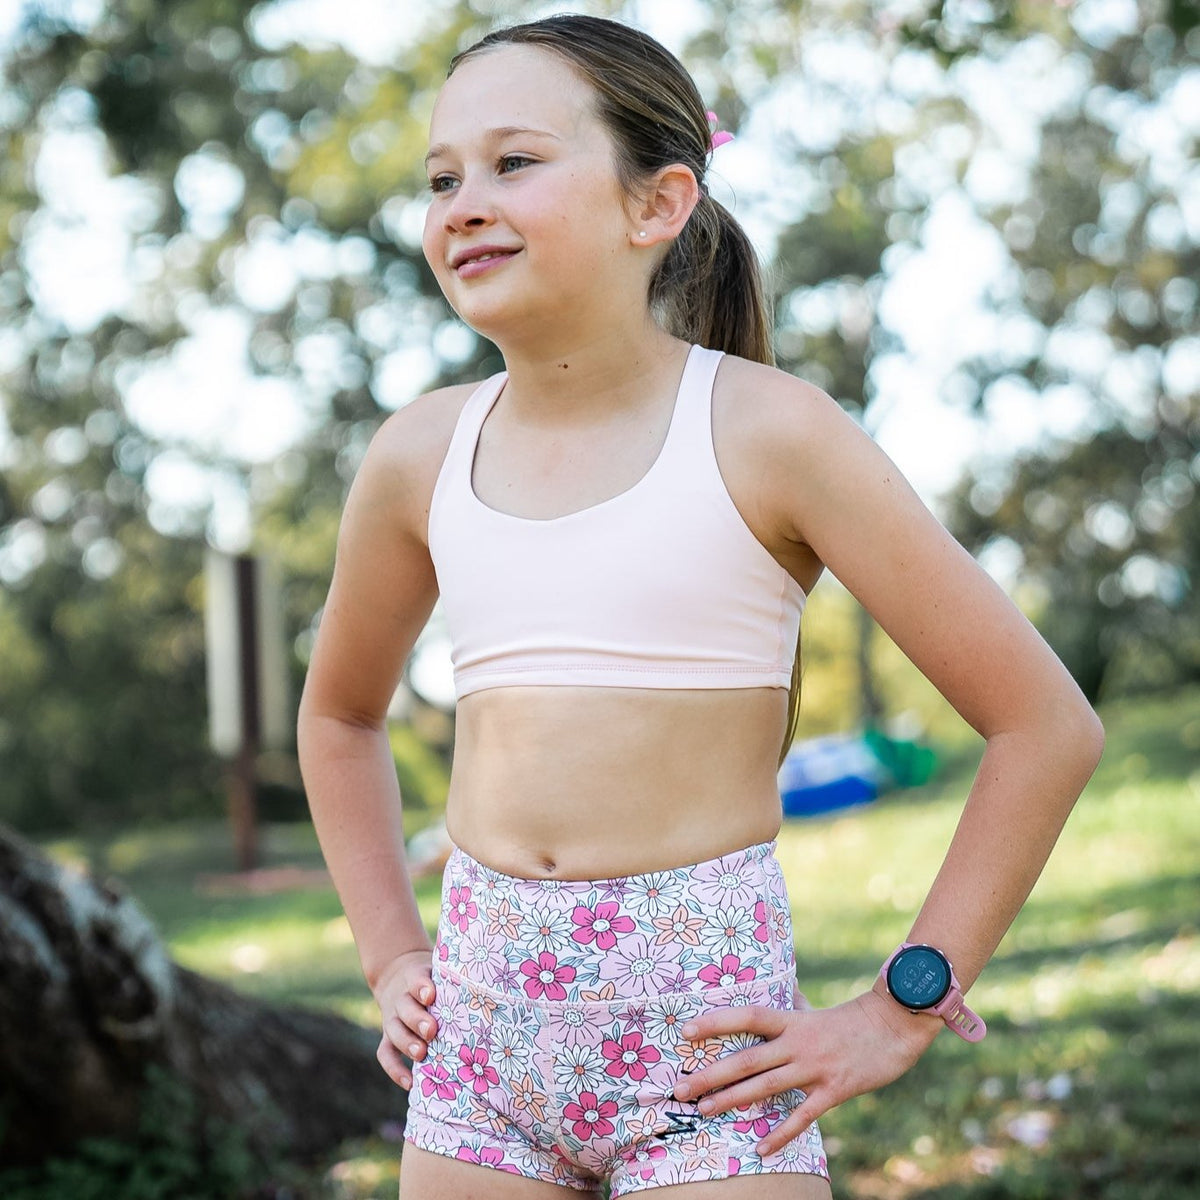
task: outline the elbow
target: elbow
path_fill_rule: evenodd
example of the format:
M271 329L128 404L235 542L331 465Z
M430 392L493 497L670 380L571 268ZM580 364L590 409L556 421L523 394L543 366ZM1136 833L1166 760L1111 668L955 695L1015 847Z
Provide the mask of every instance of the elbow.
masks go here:
M1104 727L1099 717L1091 706L1087 705L1084 717L1084 731L1081 739L1089 757L1089 776L1097 767L1101 759L1105 745L1106 735Z
M1105 743L1105 732L1103 724L1093 708L1080 694L1076 694L1067 713L1057 721L1056 739L1064 751L1074 762L1080 777L1080 788L1089 780L1101 760Z

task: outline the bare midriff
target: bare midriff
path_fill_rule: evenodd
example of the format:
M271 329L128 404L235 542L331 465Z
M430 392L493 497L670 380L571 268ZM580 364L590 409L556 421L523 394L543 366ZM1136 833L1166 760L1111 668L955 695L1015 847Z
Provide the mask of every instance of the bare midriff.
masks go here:
M776 769L786 720L787 692L781 688L705 689L680 690L558 685L490 688L468 694L458 703L454 763L447 809L447 827L452 840L474 859L499 871L524 878L598 879L688 865L775 837L782 821Z

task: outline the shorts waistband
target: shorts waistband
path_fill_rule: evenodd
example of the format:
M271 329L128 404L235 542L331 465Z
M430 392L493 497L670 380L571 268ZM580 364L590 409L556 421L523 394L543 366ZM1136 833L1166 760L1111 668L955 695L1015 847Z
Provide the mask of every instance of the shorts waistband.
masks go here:
M486 988L539 1002L606 1002L679 993L727 990L795 972L791 911L772 840L686 866L601 880L527 879L495 871L455 847L444 874L435 962Z

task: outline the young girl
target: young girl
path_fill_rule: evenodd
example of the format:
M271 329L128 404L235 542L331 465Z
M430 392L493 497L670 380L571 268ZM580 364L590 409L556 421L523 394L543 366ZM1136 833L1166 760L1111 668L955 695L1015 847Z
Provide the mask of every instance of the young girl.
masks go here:
M613 1197L672 1184L689 1197L828 1197L817 1116L909 1069L944 1025L974 1041L984 1026L962 1000L1026 897L1101 750L1101 726L1060 663L996 586L928 513L891 463L827 395L771 366L769 331L751 245L705 184L715 133L691 78L666 50L637 31L605 20L564 15L496 32L456 58L432 118L425 256L456 313L501 350L506 370L480 383L425 394L387 420L372 443L348 498L332 584L301 705L300 756L318 834L383 1018L380 1064L410 1095L400 1193L408 1200L554 1197L565 1186L594 1196L608 1179ZM978 732L987 746L948 855L908 938L870 990L826 1011L797 1003L790 905L772 847L782 816L775 771L795 725L799 618L805 597L828 566ZM436 944L431 950L406 873L398 791L384 717L407 655L440 594L451 635L459 710L447 823L453 841Z

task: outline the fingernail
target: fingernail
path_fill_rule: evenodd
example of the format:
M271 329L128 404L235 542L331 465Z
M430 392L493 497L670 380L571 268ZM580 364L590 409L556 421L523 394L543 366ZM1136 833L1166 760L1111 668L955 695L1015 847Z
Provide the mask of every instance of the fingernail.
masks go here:
M429 1022L422 1022L420 1026L420 1032L427 1038L431 1036L433 1032L433 1025Z
M689 1038L694 1037L697 1031L697 1027L691 1023L686 1023L681 1030L683 1036Z
M419 1054L422 1048L420 1044L414 1042L409 1046L410 1055L414 1055Z
M703 1112L708 1113L712 1111L715 1106L715 1102L709 1099L705 1099L699 1103L699 1107Z

